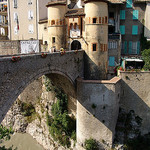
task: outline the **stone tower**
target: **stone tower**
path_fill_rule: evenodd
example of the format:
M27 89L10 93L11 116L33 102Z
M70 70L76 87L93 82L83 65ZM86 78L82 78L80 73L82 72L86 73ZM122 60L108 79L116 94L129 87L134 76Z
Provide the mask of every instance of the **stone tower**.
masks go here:
M48 35L49 37L48 42L48 46L49 48L54 47L55 47L57 51L58 50L62 47L65 48L65 19L64 17L67 9L66 2L64 1L57 1L53 2L49 2L47 5L48 11Z
M85 49L86 53L85 60L85 79L94 79L92 80L106 79L107 71L107 65L108 53L107 49L108 39L108 5L106 1L104 0L86 0L85 3L85 37L86 41L88 44L87 49Z

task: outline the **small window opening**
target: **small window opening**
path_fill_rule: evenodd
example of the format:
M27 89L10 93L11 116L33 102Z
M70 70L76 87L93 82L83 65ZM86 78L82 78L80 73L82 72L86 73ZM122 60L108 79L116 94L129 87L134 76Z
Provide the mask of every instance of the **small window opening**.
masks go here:
M77 23L74 24L74 28L76 31L77 27Z
M92 45L93 51L96 51L97 49L97 44L95 43Z
M52 20L51 23L51 25L55 25L55 20Z
M52 37L52 43L55 43L55 37Z
M97 18L93 18L93 23L96 23L97 22Z

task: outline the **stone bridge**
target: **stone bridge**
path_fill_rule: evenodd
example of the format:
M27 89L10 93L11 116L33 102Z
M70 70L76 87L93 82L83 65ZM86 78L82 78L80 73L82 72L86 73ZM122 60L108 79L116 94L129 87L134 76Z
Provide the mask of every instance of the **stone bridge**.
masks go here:
M48 53L46 57L42 57L42 54L22 55L18 56L21 58L14 61L12 61L12 56L4 57L0 57L0 71L1 69L0 76L0 122L2 121L5 115L13 103L22 92L30 83L43 75L52 73L59 74L66 77L71 83L75 85L76 78L79 77L83 77L83 56L84 52L85 51L81 50L76 53L74 52L66 52L63 56L59 53Z

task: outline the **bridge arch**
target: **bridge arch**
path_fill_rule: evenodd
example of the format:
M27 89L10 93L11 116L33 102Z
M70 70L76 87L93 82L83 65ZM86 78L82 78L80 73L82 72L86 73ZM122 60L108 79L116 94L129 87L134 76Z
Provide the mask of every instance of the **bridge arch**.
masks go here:
M10 62L11 58L6 58L2 60L0 58L0 68L2 68L2 71L0 75L0 96L1 94L0 101L0 122L2 121L5 115L12 105L13 103L17 98L29 84L43 75L52 74L58 74L66 78L75 88L75 81L78 76L82 76L83 70L82 71L83 62L81 61L83 57L83 53L81 54L75 54L73 51L71 54L67 52L64 56L61 56L60 53L48 54L46 58L41 58L41 54L30 56L23 56L20 58L22 59L17 62Z

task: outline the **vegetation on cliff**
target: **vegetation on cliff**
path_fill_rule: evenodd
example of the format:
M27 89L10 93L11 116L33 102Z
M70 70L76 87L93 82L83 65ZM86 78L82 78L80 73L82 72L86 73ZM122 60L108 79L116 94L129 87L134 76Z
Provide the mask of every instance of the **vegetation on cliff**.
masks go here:
M66 147L70 147L71 144L70 139L76 140L76 119L75 121L74 117L70 117L68 114L68 100L67 96L63 91L62 89L58 88L51 83L50 79L49 79L45 77L45 82L46 90L49 91L53 91L55 94L56 99L57 97L57 102L52 105L52 110L51 108L52 116L48 114L48 111L46 115L47 120L47 124L49 128L49 131L54 140L59 142L62 146Z
M86 139L85 142L85 149L88 150L98 150L99 149L98 146L98 142L97 144L96 140L92 139L91 137L90 139Z
M1 144L3 140L9 140L10 138L10 134L13 134L13 132L12 128L9 128L9 129L5 127L2 125L0 125L0 142ZM8 148L7 148L4 146L1 147L0 145L0 150L12 150L12 147Z

